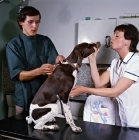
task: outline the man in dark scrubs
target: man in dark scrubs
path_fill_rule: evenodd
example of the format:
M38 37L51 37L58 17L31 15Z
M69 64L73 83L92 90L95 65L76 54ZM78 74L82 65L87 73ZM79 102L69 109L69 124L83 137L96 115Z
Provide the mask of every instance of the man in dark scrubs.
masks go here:
M41 35L37 34L37 32L41 18L40 12L35 8L30 6L27 6L22 9L19 14L17 20L19 26L22 30L21 34L10 41L8 43L6 49L6 55L11 78L15 83L15 93L14 93L16 109L16 115L29 110L29 106L35 94L39 88L46 79L48 75L49 75L53 72L54 68L54 64L57 63L61 62L65 59L63 55L58 55L58 53L54 45L50 39L46 36Z

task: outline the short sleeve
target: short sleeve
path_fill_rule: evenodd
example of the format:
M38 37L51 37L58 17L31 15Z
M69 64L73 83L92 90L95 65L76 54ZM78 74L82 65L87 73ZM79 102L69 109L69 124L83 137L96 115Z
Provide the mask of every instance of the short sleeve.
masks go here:
M131 62L130 63L125 69L123 76L132 80L137 81L135 82L139 81L139 59L137 59Z
M11 42L7 44L6 49L6 56L8 64L10 75L12 80L15 80L13 81L17 80L16 77L24 68L24 64L23 66L24 62L22 61L24 61L19 52L16 48L16 46L14 46Z

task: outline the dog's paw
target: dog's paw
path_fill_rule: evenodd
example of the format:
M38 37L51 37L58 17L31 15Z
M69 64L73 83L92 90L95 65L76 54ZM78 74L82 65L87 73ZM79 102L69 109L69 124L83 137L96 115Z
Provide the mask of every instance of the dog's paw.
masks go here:
M54 128L54 130L59 130L61 128L57 125L55 125Z
M72 130L72 131L77 133L78 132L82 132L82 129L81 128L76 126L77 127L73 127Z
M27 123L30 124L32 123L32 119L28 116L26 118Z
M56 125L44 125L42 129L43 130L59 130L61 128L59 126L55 124Z
M56 120L57 119L53 118L52 119L47 122L56 122Z

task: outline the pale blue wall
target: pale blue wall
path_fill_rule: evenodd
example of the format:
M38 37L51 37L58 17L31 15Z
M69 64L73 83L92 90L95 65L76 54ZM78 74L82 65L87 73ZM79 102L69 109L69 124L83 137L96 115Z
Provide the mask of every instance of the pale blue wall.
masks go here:
M40 10L42 17L38 32L38 33L49 36L55 45L59 53L67 57L72 50L74 46L79 42L77 42L78 38L78 25L79 21L84 20L85 20L85 17L90 17L92 21L93 20L99 18L101 19L116 18L127 15L127 13L129 13L128 15L134 15L138 13L139 15L139 0L29 0L29 5L33 6Z

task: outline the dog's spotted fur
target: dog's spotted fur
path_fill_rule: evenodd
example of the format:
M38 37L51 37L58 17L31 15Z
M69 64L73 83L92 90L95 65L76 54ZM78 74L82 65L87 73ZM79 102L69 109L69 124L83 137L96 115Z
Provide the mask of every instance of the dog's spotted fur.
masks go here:
M47 125L46 123L48 122L55 121L55 117L60 113L61 108L64 108L63 109L64 115L68 124L69 124L73 132L82 132L81 128L76 126L73 121L71 112L69 104L69 94L76 81L76 72L75 68L77 69L81 66L83 58L87 57L88 56L92 53L94 52L94 47L99 47L101 43L97 42L96 44L92 44L84 43L78 44L67 58L67 60L76 65L75 67L72 66L68 63L63 64L59 64L55 69L52 75L47 78L47 79L40 88L36 94L30 106L30 110L29 115L26 119L29 125L33 121L35 124L34 128L36 129L45 130L49 129L52 130L57 130L59 129L58 125ZM59 103L60 105L61 103L62 107L60 107Z

